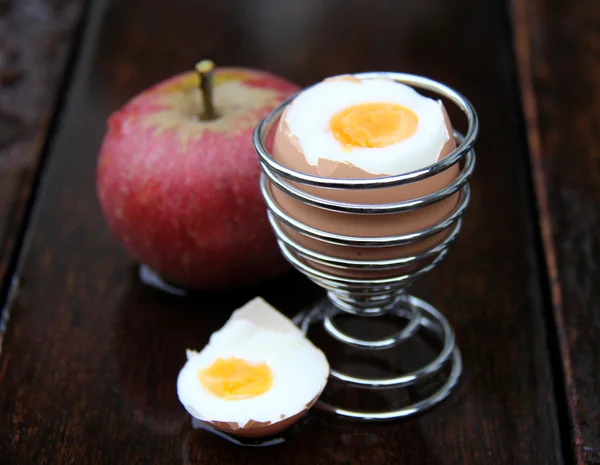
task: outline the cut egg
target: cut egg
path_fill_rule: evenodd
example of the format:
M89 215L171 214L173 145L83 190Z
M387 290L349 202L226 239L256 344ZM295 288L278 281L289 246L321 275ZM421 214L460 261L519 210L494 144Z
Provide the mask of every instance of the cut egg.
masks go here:
M451 129L442 103L423 96L407 85L392 80L380 78L358 79L352 76L338 76L324 81L303 91L288 105L281 118L275 142L277 150L286 152L282 157L302 159L321 176L352 177L351 168L357 168L356 175L364 177L396 175L416 170L435 163L439 158L447 144L453 144ZM339 175L334 175L338 164L346 165Z
M314 404L325 387L329 373L329 365L323 353L310 342L296 325L262 299L257 297L236 311L222 328L211 335L208 345L199 352L187 350L187 362L180 372L177 382L177 390L180 402L192 416L222 431L245 437L257 437L275 434L292 425Z
M425 97L409 86L390 79L380 78L363 79L349 74L327 79L301 92L285 109L275 131L272 155L275 160L298 172L330 178L356 179L377 178L406 173L427 167L451 153L456 147L452 126L442 102ZM425 207L406 212L376 215L348 214L322 209L293 198L271 184L272 195L279 207L299 222L325 232L365 238L411 234L428 228L447 218L456 207L459 197L458 193ZM390 188L364 189L327 189L296 183L298 189L329 200L349 203L370 204L394 203L417 199L447 187L458 175L460 167L456 164L444 171L422 180ZM382 260L415 255L434 247L447 237L448 229L410 244L379 248L364 248L338 245L313 239L280 222L279 226L296 241L306 248L328 256L357 260ZM355 277L379 277L398 276L411 270L403 267L379 271L335 268L312 261L314 267L334 274Z

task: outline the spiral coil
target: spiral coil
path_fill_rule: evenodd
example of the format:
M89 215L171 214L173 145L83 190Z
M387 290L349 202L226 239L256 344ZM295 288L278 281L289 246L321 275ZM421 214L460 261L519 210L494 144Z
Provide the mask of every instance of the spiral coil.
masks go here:
M448 248L460 231L463 214L469 202L470 192L468 181L474 170L475 158L473 147L478 131L478 116L469 101L459 93L440 83L420 76L397 73L363 73L355 76L361 79L388 78L436 94L457 106L466 116L468 128L464 136L455 131L457 149L434 164L410 173L378 178L350 179L327 178L294 171L275 160L264 146L267 137L292 97L281 104L255 128L253 141L262 171L261 190L268 209L268 216L283 255L290 263L314 282L326 290L335 310L324 312L318 308L298 316L297 321L305 332L312 323L321 319L326 332L343 343L365 350L389 349L408 339L423 327L441 341L443 347L434 360L414 372L395 377L377 379L356 377L331 369L330 378L360 389L400 389L425 381L449 364L451 368L446 380L434 393L410 405L397 409L373 412L348 410L320 401L318 407L345 417L367 420L389 420L417 413L443 400L458 381L462 368L460 353L455 343L454 332L445 317L429 304L406 293L407 287L416 279L436 266L447 254ZM294 199L316 208L341 213L363 215L397 214L422 209L456 194L458 198L456 205L445 218L421 230L399 235L372 237L360 237L333 233L310 226L293 217L278 204L272 193L272 187ZM419 198L397 202L377 204L364 204L335 201L309 193L296 186L301 185L329 189L347 190L392 188L430 178L458 164L462 164L459 174L445 187ZM370 249L413 244L437 234L443 234L444 238L426 249L410 255L378 260L340 258L312 250L287 232L292 231L304 237L338 246ZM336 325L334 317L342 312L367 317L393 315L407 320L406 326L396 334L379 340L363 340L347 334ZM399 275L370 277L361 275L356 277L335 271L358 271L365 274L399 269L409 270Z

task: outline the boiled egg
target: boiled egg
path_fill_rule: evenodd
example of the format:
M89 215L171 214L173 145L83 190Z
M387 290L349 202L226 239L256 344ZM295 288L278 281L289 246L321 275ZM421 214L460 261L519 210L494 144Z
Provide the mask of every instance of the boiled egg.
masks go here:
M426 167L449 155L456 147L452 125L442 102L425 97L409 86L390 79L346 75L329 78L299 93L285 109L275 129L272 157L283 165L301 173L342 179L377 178L405 173ZM326 210L300 201L271 184L270 190L278 207L299 222L324 232L364 238L411 234L429 228L447 218L456 207L460 194L456 193L435 203L412 211L375 215L351 214ZM383 204L414 200L443 189L455 180L460 171L457 163L443 171L421 180L389 188L363 189L329 189L297 183L296 188L322 198L339 202L366 204ZM389 247L371 248L339 245L311 238L278 221L278 226L295 241L307 249L327 256L355 260L384 260L416 255L434 247L448 236L448 229L408 244ZM384 270L349 270L329 266L306 258L313 267L335 275L362 278L392 277L412 272L412 268L403 266Z
M209 342L199 353L188 349L187 356L188 360L178 376L177 389L179 400L192 416L220 430L240 436L257 437L275 434L290 426L297 420L314 404L326 385L329 372L329 365L323 353L310 342L296 325L262 299L257 297L235 312L223 327L211 335Z
M381 176L402 174L436 163L445 145L451 140L451 133L442 102L425 97L409 86L390 79L381 78L361 79L351 76L339 76L327 79L300 93L287 107L282 116L276 136L276 146L289 152L288 157L301 157L322 176L330 176L337 164L345 164L368 174Z

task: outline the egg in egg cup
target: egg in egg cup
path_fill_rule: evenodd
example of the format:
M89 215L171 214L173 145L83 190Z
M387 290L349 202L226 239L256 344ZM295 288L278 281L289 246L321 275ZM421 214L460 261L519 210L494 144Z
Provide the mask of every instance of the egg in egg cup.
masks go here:
M449 246L459 233L470 195L468 181L475 167L474 145L478 132L478 120L474 108L464 96L443 84L423 77L399 73L377 72L330 77L290 98L256 126L253 140L262 170L261 186L271 223L284 257L307 277L326 290L331 304L324 311L321 305L295 318L305 333L313 323L321 320L328 334L344 344L368 351L391 349L424 331L441 341L441 350L432 361L414 371L384 378L359 377L331 368L330 379L362 390L404 389L429 383L435 373L444 379L440 385L420 398L403 406L374 411L345 408L320 400L317 407L344 417L377 421L397 419L423 411L446 398L457 383L462 369L461 357L451 325L442 314L426 302L408 294L407 289L416 279L433 268L446 256ZM366 340L345 332L335 320L340 313L363 317L395 316L406 321L405 326L394 335L376 340ZM457 107L466 117L467 129L464 135L454 130L442 101L422 96L415 88L434 94ZM266 141L274 133L273 150L267 150Z

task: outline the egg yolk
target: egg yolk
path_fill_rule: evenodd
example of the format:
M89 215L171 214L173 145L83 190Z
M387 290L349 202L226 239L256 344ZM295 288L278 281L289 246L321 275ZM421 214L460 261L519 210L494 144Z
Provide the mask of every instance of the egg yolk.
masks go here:
M199 371L198 376L203 386L213 394L218 397L227 400L239 400L252 398L260 395L268 391L271 387L273 380L272 372L268 366L264 363L253 363L239 358L231 357L227 359L219 358L206 369Z
M384 147L401 141L410 137L416 132L418 124L418 118L412 111L400 105L389 103L364 103L351 106L335 114L330 121L330 127L334 136L340 143L349 148L361 147L370 148Z

